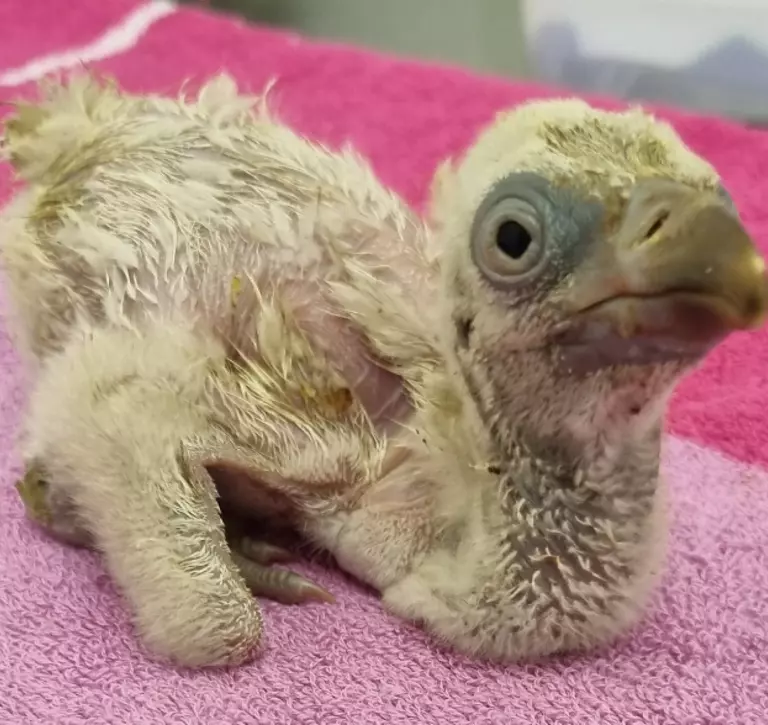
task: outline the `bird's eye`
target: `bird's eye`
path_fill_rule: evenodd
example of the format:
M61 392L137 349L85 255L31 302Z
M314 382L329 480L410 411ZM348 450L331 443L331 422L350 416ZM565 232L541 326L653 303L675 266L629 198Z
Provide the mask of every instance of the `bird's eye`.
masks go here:
M510 283L529 276L539 269L544 258L544 248L543 237L538 215L535 210L529 203L517 198L508 198L501 200L487 211L474 227L472 243L474 259L479 268L491 281Z
M530 247L532 240L530 232L520 223L514 220L508 220L502 222L498 227L496 234L496 244L501 251L512 259L517 260L521 259Z

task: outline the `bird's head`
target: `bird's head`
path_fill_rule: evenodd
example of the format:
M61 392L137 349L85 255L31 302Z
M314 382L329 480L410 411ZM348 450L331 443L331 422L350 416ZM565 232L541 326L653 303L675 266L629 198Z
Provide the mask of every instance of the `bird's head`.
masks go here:
M445 289L451 304L450 339L471 392L500 445L527 429L539 436L564 436L581 444L605 433L657 430L666 397L677 380L732 331L758 327L768 310L768 284L764 263L713 167L688 149L671 127L641 112L612 113L594 109L580 100L539 101L499 115L457 164L447 162L438 173L433 191L433 216L439 234Z

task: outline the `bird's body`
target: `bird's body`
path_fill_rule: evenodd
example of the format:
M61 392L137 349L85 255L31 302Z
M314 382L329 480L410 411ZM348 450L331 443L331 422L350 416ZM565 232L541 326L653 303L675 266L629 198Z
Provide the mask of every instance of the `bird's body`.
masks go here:
M130 96L86 82L58 89L46 104L21 109L6 133L13 162L30 185L5 212L2 246L23 345L41 365L30 408L25 456L43 469L48 484L71 503L130 601L143 636L154 650L190 665L243 661L260 639L261 619L226 544L210 476L216 480L223 507L292 525L351 573L380 590L386 605L464 651L505 660L609 642L638 618L661 566L665 533L663 489L658 476L662 405L675 379L703 354L699 339L669 347L667 334L685 328L688 308L661 299L632 307L632 324L663 319L662 342L624 347L604 327L631 319L624 306L590 317L602 299L585 299L604 283L588 235L627 236L624 220L654 215L684 231L698 219L681 220L698 202L677 204L675 194L692 194L706 212L720 206L717 175L667 130L641 114L607 115L578 102L552 102L503 119L472 148L456 170L446 166L436 183L434 229L428 229L352 152L331 153L260 114L223 77L206 86L195 103ZM484 215L510 172L511 180L565 215L527 227L556 229L561 241L539 287L515 288L524 305L498 301L507 277L522 274L482 245ZM765 307L762 272L739 236L733 264L701 242L716 284L739 274L753 302L729 298L727 328L752 324ZM727 312L696 297L696 309L713 317L705 342L716 339ZM714 222L735 238L740 234L734 215L716 211ZM647 175L683 184L671 191L652 185L631 196ZM627 285L643 286L642 258ZM519 229L498 249L519 243ZM673 257L675 280L686 275Z
M51 168L46 170L42 188L32 189L16 202L23 232L9 235L6 250L12 282L29 272L17 286L21 294L35 299L36 305L22 307L22 334L38 359L61 350L80 321L129 329L153 320L184 319L252 358L263 302L276 303L299 323L311 347L323 352L367 405L374 418L397 413L399 381L370 364L358 331L353 331L328 286L347 276L346 260L393 298L412 299L435 282L421 226L402 202L377 182L368 167L353 153L331 153L265 117L255 122L249 112L255 98L238 98L225 80L208 87L199 104L184 106L173 101L120 96L92 86L82 87L82 97L101 117L91 117L88 154L78 154L75 146L57 159L59 139L51 139ZM48 266L27 268L27 256L43 254ZM15 209L7 214L13 224Z

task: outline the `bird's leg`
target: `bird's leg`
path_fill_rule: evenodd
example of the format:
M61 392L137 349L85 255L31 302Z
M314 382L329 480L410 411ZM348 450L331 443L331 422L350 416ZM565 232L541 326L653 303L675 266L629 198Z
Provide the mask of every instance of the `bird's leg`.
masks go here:
M293 572L271 565L295 561L296 557L288 549L260 538L255 538L248 533L251 528L245 522L224 514L224 518L227 537L233 560L249 588L254 594L285 604L297 604L312 601L333 603L335 599L331 593L309 580Z
M48 359L33 392L26 428L26 459L33 463L19 488L32 518L56 530L57 498L71 501L71 510L80 520L128 603L142 640L155 654L187 666L231 665L252 658L259 650L262 637L262 614L230 557L213 483L202 468L190 466L186 441L207 434L208 426L202 394L210 367L216 363L216 348L181 330L166 327L140 335L122 330L95 330L71 342L63 352Z
M335 599L331 593L313 582L293 572L271 565L288 563L296 560L295 556L287 549L263 538L251 535L252 527L248 526L242 521L225 513L223 517L227 541L232 559L249 589L254 595L285 604L300 604L314 601L319 602L334 603Z
M285 563L295 560L294 555L286 548L248 536L232 518L226 518L225 523L226 538L231 550L231 558L252 594L286 604L298 604L311 601L334 603L335 599L331 593L307 579L293 572L270 567L276 563ZM95 541L72 500L59 489L50 484L40 463L32 460L28 465L25 475L17 482L16 487L29 519L33 521L52 537L70 546L95 549Z
M296 604L312 601L333 603L335 599L331 593L307 579L290 571L272 566L293 561L297 558L287 549L268 540L271 527L266 522L273 520L285 525L292 519L292 507L288 497L281 497L276 492L284 493L290 487L280 476L263 474L255 469L235 463L225 457L216 456L216 463L202 464L216 483L228 542L233 560L253 594L286 604ZM281 499L279 504L275 504L276 496ZM243 454L233 454L235 460Z
M270 564L279 561L286 561L286 557L289 553L278 547L246 537L237 542L231 551L232 558L250 589L255 594L286 604L298 604L310 601L334 603L335 599L331 593L307 579L288 570L271 567Z

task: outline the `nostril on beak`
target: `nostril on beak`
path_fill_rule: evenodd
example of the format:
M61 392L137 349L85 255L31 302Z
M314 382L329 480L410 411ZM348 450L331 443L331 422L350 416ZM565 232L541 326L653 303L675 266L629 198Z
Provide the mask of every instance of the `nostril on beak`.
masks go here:
M644 237L644 241L650 240L660 231L662 227L669 218L670 213L666 210L659 213L658 215L646 232Z

